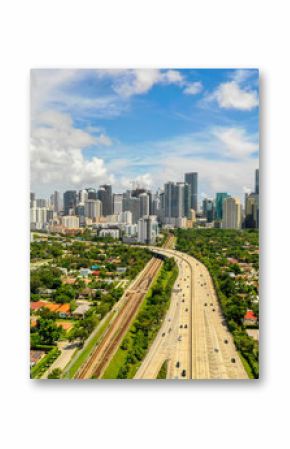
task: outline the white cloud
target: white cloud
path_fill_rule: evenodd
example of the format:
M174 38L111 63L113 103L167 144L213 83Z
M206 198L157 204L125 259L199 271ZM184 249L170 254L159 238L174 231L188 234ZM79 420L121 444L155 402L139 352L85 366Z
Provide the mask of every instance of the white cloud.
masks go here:
M239 84L240 84L246 81L250 78L258 75L258 71L255 69L238 69L234 71L232 75L232 80Z
M195 95L201 92L203 88L203 86L201 82L194 82L192 83L187 83L187 85L183 92L183 93L191 95Z
M224 83L220 84L217 89L213 94L208 97L209 101L215 99L218 103L221 108L229 109L250 110L258 106L258 96L256 91L252 90L246 90L241 88L238 83L234 81Z
M74 128L70 116L53 111L49 111L39 116L37 126L33 126L31 140L31 178L32 188L36 187L38 192L42 188L47 191L57 189L63 190L69 188L78 188L89 185L95 185L105 181L110 181L110 177L105 167L103 159L95 157L89 160L84 157L83 150L91 145L101 144L108 144L109 138L102 134L98 137L94 137L84 131Z
M57 103L57 108L63 112L67 112L72 113L74 110L79 116L98 117L115 117L128 108L128 105L123 101L121 101L120 97L114 93L108 94L102 94L91 97L82 96L75 91L68 92L68 88L80 81L84 81L89 76L96 75L96 70L84 69L73 70L67 69L36 69L31 71L31 112L32 118L36 117L42 111L53 107ZM101 70L97 72L104 73Z
M236 158L242 158L247 157L258 150L258 144L252 140L252 137L247 135L245 130L241 128L218 128L213 133L222 144L222 153L224 156L228 156Z
M55 93L56 99L61 87L70 83L81 76L82 71L78 70L73 70L67 69L63 70L59 69L32 69L30 78L31 84L31 104L32 114L38 112L44 105L48 98Z
M119 184L116 185L117 189L121 189L122 190L127 189L131 189L137 187L149 189L152 188L153 184L153 179L150 173L144 173L144 174L136 176L124 176L120 178Z
M257 158L251 156L257 150L256 135L248 134L244 128L213 128L201 133L179 136L168 140L153 142L147 142L141 145L127 146L119 146L116 154L122 154L122 159L115 158L109 165L111 171L116 175L116 187L118 191L132 187L131 181L139 181L141 185L149 186L154 190L163 186L166 181L182 181L186 172L195 171L199 172L200 186L200 192L207 192L210 197L214 196L215 192L226 191L243 199L244 193L244 186L253 186L254 180L254 171L258 164ZM131 158L131 154L138 154L139 158ZM124 154L128 155L126 160Z
M102 133L97 137L95 138L95 142L100 145L106 146L110 146L112 145L112 141L111 138L103 133Z
M155 84L182 84L184 81L180 72L176 70L170 70L162 71L158 69L131 69L129 70L112 70L100 71L99 76L107 75L111 76L115 79L113 83L113 88L117 94L123 97L130 97L134 95L146 94Z

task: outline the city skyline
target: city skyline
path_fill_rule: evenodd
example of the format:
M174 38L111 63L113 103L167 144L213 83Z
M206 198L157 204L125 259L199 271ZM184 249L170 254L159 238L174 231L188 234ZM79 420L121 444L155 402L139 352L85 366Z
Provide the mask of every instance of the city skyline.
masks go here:
M253 191L253 172L258 166L258 70L178 70L155 70L33 70L31 74L32 122L31 188L41 197L47 197L55 190L62 191L87 187L97 187L105 183L114 185L114 192L118 193L130 188L132 180L153 191L170 180L175 182L183 180L183 174L187 172L198 172L200 176L199 198L214 197L215 193L227 191L241 198L246 192Z

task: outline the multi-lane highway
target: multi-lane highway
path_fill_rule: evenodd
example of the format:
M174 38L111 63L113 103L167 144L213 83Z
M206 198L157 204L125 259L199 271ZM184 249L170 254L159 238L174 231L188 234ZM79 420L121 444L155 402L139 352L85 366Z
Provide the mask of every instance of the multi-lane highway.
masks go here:
M205 266L192 257L174 250L154 247L151 251L175 258L179 269L179 274L174 287L170 306L160 330L137 373L135 379L155 379L164 361L168 361L167 379L247 379L248 377L241 362L233 342L232 336L228 330L217 299L211 278Z
M163 263L161 259L155 256L150 260L142 271L128 288L119 302L120 306L117 310L115 307L116 316L110 324L99 345L97 346L76 375L77 379L89 379L93 376L97 378L100 378L109 364L120 345L129 327L137 313L142 302L148 290L160 269ZM171 248L174 242L174 236L169 234L162 248Z

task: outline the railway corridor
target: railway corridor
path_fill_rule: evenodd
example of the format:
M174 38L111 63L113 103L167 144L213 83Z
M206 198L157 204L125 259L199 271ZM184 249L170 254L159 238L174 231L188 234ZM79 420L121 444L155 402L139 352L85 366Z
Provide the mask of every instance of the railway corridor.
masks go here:
M122 308L118 312L115 318L110 324L100 343L95 349L87 361L81 368L77 374L76 378L81 379L89 379L93 376L97 378L100 378L119 347L122 340L138 311L143 299L156 275L159 271L163 263L160 259L153 257L136 279L130 288L126 292Z
M155 379L164 361L168 360L167 379L244 379L248 378L235 347L232 337L225 324L210 276L205 266L192 257L178 251L166 249L152 248L154 252L174 257L178 265L179 274L173 289L171 304L160 330L137 373L135 379Z

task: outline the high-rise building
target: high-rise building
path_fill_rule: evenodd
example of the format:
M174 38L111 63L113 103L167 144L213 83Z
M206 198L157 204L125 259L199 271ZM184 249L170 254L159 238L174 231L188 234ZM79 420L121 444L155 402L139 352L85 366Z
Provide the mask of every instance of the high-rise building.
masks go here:
M36 207L40 208L44 208L48 207L48 200L44 199L36 199Z
M67 215L69 216L64 216L61 218L62 224L65 228L71 229L75 229L79 228L79 217L72 215Z
M119 222L123 224L130 225L132 225L132 212L128 210L123 212L119 215Z
M85 211L85 215L86 217L94 219L98 217L102 216L102 203L100 200L88 199L85 203L85 207L84 205Z
M191 188L189 184L185 183L184 184L184 215L185 217L189 217L190 216L191 204Z
M81 203L80 203L76 206L75 211L75 213L79 218L84 217L85 217L85 205ZM81 221L84 222L84 220Z
M214 219L214 204L213 200L207 198L205 199L204 199L202 204L203 212L204 217L206 218L208 223L212 223Z
M92 188L85 189L87 190L87 199L92 200L90 199L95 200L97 199L97 194L96 190Z
M139 195L140 205L140 217L147 216L149 215L150 209L149 203L150 203L149 195L148 194L144 192Z
M36 197L35 193L31 192L30 195L30 208L34 206L36 206Z
M122 213L123 209L123 194L113 194L113 214L118 214Z
M216 193L215 206L215 216L216 220L222 220L223 216L223 204L224 200L230 196L228 193L224 192L218 192L220 193Z
M245 222L244 224L245 228L258 228L259 226L259 195L255 193L245 194Z
M187 217L189 216L191 200L191 191L190 186L186 183L182 182L172 183L174 182L167 182L164 186L165 209L164 213L166 221L170 223L172 219L179 218Z
M190 187L190 194L191 198L190 203L190 208L194 209L197 213L198 209L198 173L196 172L192 172L190 173L186 173L185 176L185 183L187 183Z
M104 184L106 185L101 185L99 190L98 191L97 196L100 201L102 201L102 210L103 216L105 216L112 215L113 211L112 191L112 186L110 185Z
M59 213L61 210L61 200L60 193L58 191L54 191L54 192L52 196L52 203L53 211L57 213Z
M240 229L241 227L241 207L240 200L237 198L229 197L224 199L223 204L223 211L222 228L229 229Z
M37 207L35 203L30 209L30 223L31 229L42 230L44 227L48 222L49 217L48 216L49 209L46 207Z
M156 195L152 202L152 215L154 215L158 217L160 220L161 216L161 199L160 195Z
M65 216L69 215L73 215L75 212L75 208L77 204L77 194L76 190L71 190L64 192L63 197L64 214Z
M258 194L259 194L259 169L256 169L255 172L255 193Z
M84 205L88 198L88 193L87 189L81 189L83 190L79 190L78 195L79 204L80 203Z
M166 182L164 186L164 213L165 217L169 219L173 217L174 217L174 210L175 190L175 183L173 182Z
M157 220L155 216L144 216L138 220L138 230L137 228L138 241L142 243L149 244L155 244L156 240L156 237L158 233L158 225Z

